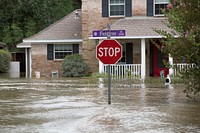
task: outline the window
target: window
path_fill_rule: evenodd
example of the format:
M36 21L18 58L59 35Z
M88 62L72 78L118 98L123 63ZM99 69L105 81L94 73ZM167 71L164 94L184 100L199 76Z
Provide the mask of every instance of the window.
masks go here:
M132 17L132 0L102 0L102 17Z
M166 6L169 4L170 0L154 0L154 15L157 16L163 16L164 14L165 9L166 11Z
M125 0L109 0L109 16L125 16Z
M54 58L55 60L64 59L66 55L74 54L73 53L73 48L72 44L55 44L54 47Z
M60 60L64 59L66 55L75 54L79 54L79 44L47 44L47 60Z

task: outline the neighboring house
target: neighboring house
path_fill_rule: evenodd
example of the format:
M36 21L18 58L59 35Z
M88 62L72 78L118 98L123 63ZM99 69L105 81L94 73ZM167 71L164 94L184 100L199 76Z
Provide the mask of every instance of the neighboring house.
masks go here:
M32 37L24 39L22 43L17 46L19 48L25 48L26 54L26 77L31 77L35 71L40 71L41 76L51 76L53 70L58 70L60 76L62 74L61 69L62 60L66 55L80 53L89 66L91 72L105 72L107 67L97 60L95 50L96 46L102 39L106 39L106 37L98 36L92 36L92 32L95 30L105 30L108 24L110 24L111 30L125 30L125 36L113 36L110 38L116 39L123 47L123 56L119 63L112 67L112 74L121 74L123 77L127 71L134 76L140 77L144 79L147 76L160 76L160 72L164 70L165 77L169 72L169 71L164 65L162 61L164 59L170 60L172 62L171 58L161 53L161 43L160 48L155 46L152 42L152 40L158 41L164 37L155 32L155 29L162 29L171 32L171 30L164 25L165 18L162 11L171 0L82 0L82 10L76 10L60 20L56 22Z
M31 37L24 39L22 43L17 45L18 48L25 48L26 64L26 77L32 77L32 75L34 75L36 71L39 71L41 75L47 77L51 76L53 70L54 71L58 71L60 75L61 73L61 68L62 60L64 59L65 55L82 53L81 52L82 34L82 28L81 24L82 16L81 10L75 10L75 11L66 16L60 20L56 22L40 32Z

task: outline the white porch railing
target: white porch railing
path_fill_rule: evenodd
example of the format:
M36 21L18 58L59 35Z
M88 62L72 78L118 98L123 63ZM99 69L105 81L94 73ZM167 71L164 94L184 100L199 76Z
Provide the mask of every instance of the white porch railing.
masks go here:
M175 64L174 67L174 75L175 77L178 73L186 71L187 69L195 67L195 64L179 63L177 64Z
M110 70L112 79L141 79L141 64L116 64L114 65L110 65ZM177 76L178 73L185 71L190 68L195 67L195 64L177 63L179 64L174 64L174 76ZM103 65L102 73L103 71L103 73L107 73L108 68L107 66L109 65Z
M141 77L141 64L116 64L114 65L110 65L110 70L112 79L140 79ZM103 73L107 73L108 68L107 66L109 65L103 65Z

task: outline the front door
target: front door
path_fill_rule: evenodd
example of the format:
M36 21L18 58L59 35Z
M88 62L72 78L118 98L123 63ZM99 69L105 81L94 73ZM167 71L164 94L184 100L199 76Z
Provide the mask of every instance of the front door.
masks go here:
M165 65L163 61L165 60L168 61L168 56L165 54L161 52L160 46L156 46L152 44L153 46L153 76L159 77L163 75L164 76L166 77L169 73L169 70Z

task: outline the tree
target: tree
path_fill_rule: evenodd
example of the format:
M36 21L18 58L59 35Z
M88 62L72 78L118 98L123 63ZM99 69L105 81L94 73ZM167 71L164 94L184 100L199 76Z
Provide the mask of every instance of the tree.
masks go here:
M75 9L80 8L81 3L80 0L27 0L1 0L0 3L0 40L8 45L8 49L11 51L15 51L16 45L22 41L22 39L30 36L36 33L45 28L59 19L63 17Z
M11 54L7 51L1 49L0 52L0 73L6 73L9 69L10 68Z
M171 54L175 61L179 61L184 58L185 62L187 63L191 63L195 64L195 67L188 69L184 72L182 73L183 77L184 80L187 85L187 89L186 87L185 92L189 98L190 97L198 96L200 92L200 38L200 1L198 0L172 0L170 4L167 6L168 10L166 13L166 16L168 21L167 26L175 31L178 36L179 37L174 37L175 34L168 33L165 31L160 31L158 32L167 37L165 41L164 42L164 51Z

